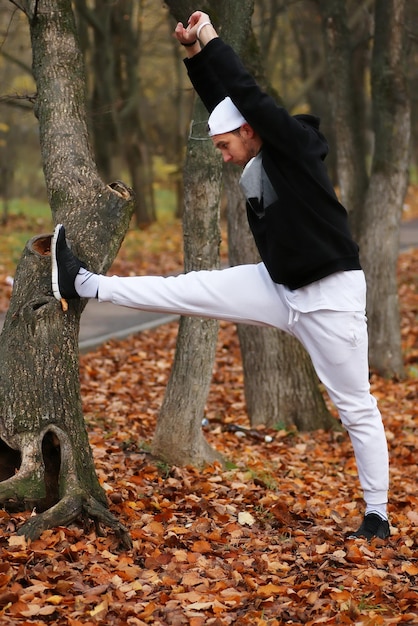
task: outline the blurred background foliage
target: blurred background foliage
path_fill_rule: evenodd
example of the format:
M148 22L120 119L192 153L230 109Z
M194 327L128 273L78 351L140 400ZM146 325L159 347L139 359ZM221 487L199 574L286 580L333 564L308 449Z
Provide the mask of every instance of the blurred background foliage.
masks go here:
M86 66L86 98L92 142L99 169L106 183L120 178L138 190L135 225L142 227L155 221L160 213L169 210L180 217L182 208L182 168L193 103L193 94L182 61L183 51L172 36L174 23L163 3L147 0L74 0L73 4ZM46 198L39 147L38 127L33 108L36 90L31 71L31 48L26 16L9 0L0 0L0 223L5 223L25 199L24 210L34 215L39 227L48 225L48 208L40 209ZM321 117L323 130L332 144L333 138L332 120L329 113L328 92L324 58L322 26L317 4L314 0L256 0L252 24L264 61L265 78L282 99L291 112L313 112ZM418 134L418 3L408 2L408 34L411 48L408 68L412 115L410 180L417 183ZM373 12L373 0L347 0L354 45L370 55ZM333 163L331 158L328 166L333 172Z

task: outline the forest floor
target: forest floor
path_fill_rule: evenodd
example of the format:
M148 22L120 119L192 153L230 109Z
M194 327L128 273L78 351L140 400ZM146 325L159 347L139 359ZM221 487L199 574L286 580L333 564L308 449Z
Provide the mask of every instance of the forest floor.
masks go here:
M150 456L149 449L171 367L176 343L177 322L119 341L112 341L81 357L80 378L86 423L99 478L108 496L110 510L129 528L134 548L121 552L112 533L99 536L94 527L77 524L45 531L39 540L27 542L15 533L31 513L10 514L0 509L0 624L69 626L122 625L190 626L356 624L361 625L418 624L418 249L400 254L398 272L406 379L389 381L373 374L370 381L384 419L391 459L390 538L386 541L345 540L345 533L361 523L363 505L351 446L345 432L301 432L279 428L259 431L272 441L228 432L228 425L249 426L243 393L243 376L235 327L222 322L220 326L216 363L205 415L207 422L204 428L208 442L228 460L227 470L216 464L201 470L190 467L170 467ZM181 230L177 225L155 225L144 233L130 231L113 270L122 273L168 273L181 269ZM11 293L6 278L14 269L0 264L0 310L5 310ZM410 191L405 219L418 217L418 189Z

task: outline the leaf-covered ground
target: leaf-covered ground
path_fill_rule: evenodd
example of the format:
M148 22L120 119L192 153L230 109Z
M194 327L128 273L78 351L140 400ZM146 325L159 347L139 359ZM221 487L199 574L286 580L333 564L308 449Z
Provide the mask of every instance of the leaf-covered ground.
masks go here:
M391 457L390 538L387 542L346 541L343 534L359 525L363 508L351 446L345 433L264 431L273 441L227 432L226 427L232 423L248 429L242 385L243 379L235 327L221 323L215 371L207 405L205 430L208 441L229 460L229 470L216 465L203 469L168 467L152 458L148 451L175 350L177 324L167 325L123 341L111 342L82 357L80 375L86 420L98 474L107 493L110 508L130 530L134 549L120 553L114 535L99 536L94 527L73 526L46 531L40 539L29 544L15 532L30 513L10 515L0 510L0 624L76 626L104 624L109 625L199 626L313 624L418 624L418 461L418 249L399 256L399 291L402 309L402 338L408 377L405 381L384 380L374 375L371 382L385 421ZM130 233L114 269L122 273L172 272L181 265L179 228L154 226L146 235ZM0 302L7 302L7 285L0 289ZM161 254L160 239L167 253Z

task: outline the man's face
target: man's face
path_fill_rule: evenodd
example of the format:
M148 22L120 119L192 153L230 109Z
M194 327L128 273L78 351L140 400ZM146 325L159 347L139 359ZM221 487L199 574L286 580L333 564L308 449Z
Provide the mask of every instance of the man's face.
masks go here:
M258 152L260 148L260 144L255 137L251 127L244 125L239 130L216 135L212 137L213 144L221 152L224 162L230 162L244 167Z

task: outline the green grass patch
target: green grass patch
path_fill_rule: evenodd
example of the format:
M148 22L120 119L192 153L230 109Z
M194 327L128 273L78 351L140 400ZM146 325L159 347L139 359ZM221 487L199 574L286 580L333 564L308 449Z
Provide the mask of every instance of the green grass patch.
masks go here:
M173 221L176 209L176 196L174 190L170 189L162 188L156 185L154 189L155 195L155 202L157 217L158 221L162 220L166 220Z
M52 231L52 218L49 206L47 203L25 198L20 199L14 199L9 202L8 217L6 224L0 226L0 271L12 274L21 256L27 241L36 235Z
M418 183L418 166L412 164L409 170L409 184L412 185L417 185Z
M16 198L9 201L9 215L13 215L18 216L23 215L30 219L51 220L51 213L49 205L45 202L28 198Z
M24 248L28 240L37 235L44 233L51 233L53 229L51 210L48 203L26 198L10 200L8 210L8 218L6 224L0 226L0 273L14 275L16 266L20 259ZM163 241L167 251L178 246L178 241L167 240L167 231L178 221L175 217L176 199L175 190L155 185L155 196L157 221L144 230L137 230L134 218L123 245L128 259L135 259L138 254L138 246L146 245L149 250L158 253L161 249ZM0 219L2 214L0 206Z

